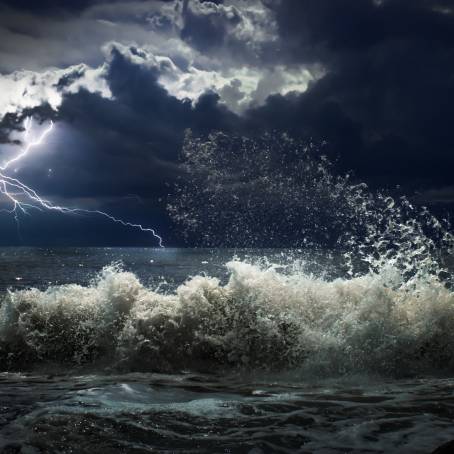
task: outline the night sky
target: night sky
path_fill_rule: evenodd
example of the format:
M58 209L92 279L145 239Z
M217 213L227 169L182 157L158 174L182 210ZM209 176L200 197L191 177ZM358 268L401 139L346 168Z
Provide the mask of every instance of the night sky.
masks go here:
M454 208L454 6L451 0L247 0L216 1L188 0L101 1L13 0L0 2L0 154L4 156L20 146L20 128L25 117L33 115L38 126L52 119L56 127L44 145L18 167L15 176L55 203L106 211L121 218L155 227L169 245L183 245L183 239L166 208L176 182L186 178L181 163L181 149L186 130L201 138L214 131L251 137L284 132L297 139L321 143L340 173L352 171L355 179L366 182L370 187L408 195L415 203L427 205L436 212L449 214ZM95 216L66 216L44 212L21 217L19 232L12 216L0 213L0 245L156 245L150 235L119 226Z

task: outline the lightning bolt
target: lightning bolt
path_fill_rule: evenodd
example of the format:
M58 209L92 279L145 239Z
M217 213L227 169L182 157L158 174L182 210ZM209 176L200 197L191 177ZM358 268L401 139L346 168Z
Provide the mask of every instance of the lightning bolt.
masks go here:
M25 158L36 148L45 143L47 136L52 132L54 125L52 121L46 129L34 140L28 141L32 127L32 117L27 117L24 122L24 138L26 141L25 145L18 154L3 163L0 167L0 191L11 205L11 209L2 209L0 212L5 212L14 215L17 224L19 221L19 213L28 215L30 209L55 211L65 214L95 214L106 218L125 227L129 227L137 229L143 232L151 233L158 241L159 247L164 247L162 237L158 235L154 229L126 221L99 210L90 210L79 208L71 208L54 204L50 201L40 196L36 191L19 180L5 173L11 165Z
M41 145L45 140L48 135L49 135L53 128L53 123L51 120L49 126L36 140L27 143L25 147L21 151L18 155L7 161L1 166L0 165L0 170L3 171L7 170L10 165L22 159L27 156L32 149ZM26 117L24 124L24 130L25 128L24 138L27 139L29 135L30 131L32 127L32 117Z

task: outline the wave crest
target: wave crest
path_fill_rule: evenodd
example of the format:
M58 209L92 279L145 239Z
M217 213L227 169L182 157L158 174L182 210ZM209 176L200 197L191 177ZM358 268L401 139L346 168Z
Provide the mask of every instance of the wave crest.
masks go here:
M228 262L229 280L224 286L217 278L198 275L189 279L173 293L165 294L144 287L133 273L123 271L119 265L107 266L89 286L71 285L49 287L45 292L35 289L9 292L0 306L0 362L5 370L23 368L46 362L52 362L62 365L76 365L99 362L128 370L155 371L175 371L185 369L233 368L300 369L306 373L331 374L367 372L396 375L424 373L429 370L454 370L454 293L435 278L430 276L407 285L397 269L390 267L381 271L350 279L323 280L293 269L289 272L271 266L265 267L239 261Z

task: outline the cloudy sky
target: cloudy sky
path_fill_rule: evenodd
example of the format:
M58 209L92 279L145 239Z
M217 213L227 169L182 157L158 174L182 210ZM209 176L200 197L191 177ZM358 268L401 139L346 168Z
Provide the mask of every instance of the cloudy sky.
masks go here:
M47 142L14 169L13 175L56 204L108 211L115 216L156 228L171 245L182 241L166 207L176 181L185 178L181 163L181 149L186 129L201 137L217 130L230 134L262 136L265 132L285 132L292 137L326 143L326 153L333 157L339 172L353 171L354 177L376 188L396 189L437 210L451 210L454 205L454 12L451 0L170 0L100 1L89 0L0 0L0 157L3 161L24 146L23 119L33 115L36 135L52 120L56 124ZM46 244L145 245L151 242L149 235L112 224L96 216L69 217L39 212L19 219L20 232L11 216L0 213L0 244Z

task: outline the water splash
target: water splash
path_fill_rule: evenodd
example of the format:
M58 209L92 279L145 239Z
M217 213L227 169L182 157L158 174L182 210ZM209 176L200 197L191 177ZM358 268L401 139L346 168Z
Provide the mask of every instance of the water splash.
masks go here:
M234 260L226 264L229 275L227 284L207 275L192 276L172 293L146 288L133 273L123 271L119 265L105 268L89 286L70 285L10 292L0 306L0 365L12 369L49 361L65 366L89 363L130 370L173 371L187 369L294 369L303 374L333 375L366 372L397 376L454 371L454 294L452 290L452 275L445 262L452 254L454 241L446 223L440 222L426 210L415 207L405 198L398 199L369 191L366 185L354 183L349 175L336 176L329 161L318 155L316 147L299 147L285 136L279 143L267 140L260 144L246 139L232 140L224 135L214 135L206 142L188 137L185 148L186 164L190 179L177 191L179 197L169 209L191 235L203 232L201 239L207 243L255 241L260 234L267 240L293 240L301 249L294 249L285 265L266 262L266 256L258 263ZM336 273L325 273L303 261L310 254L316 262L323 254L327 265ZM280 154L279 144L290 149L290 154Z
M273 267L264 268L244 262L233 261L227 264L230 275L227 284L223 285L215 278L199 275L190 279L173 293L165 294L143 287L134 274L122 271L118 266L106 268L90 286L69 285L52 287L45 291L33 290L10 292L0 308L0 356L2 368L18 369L45 362L53 362L65 367L96 362L125 370L175 371L185 369L199 370L228 368L295 369L304 374L320 374L325 375L367 372L399 376L454 369L454 294L439 281L419 280L411 291L405 286L388 287L390 269L385 275L370 274L350 279L323 280L295 270L285 273ZM394 282L404 281L402 274L395 268L392 275Z
M447 222L436 219L427 209L415 206L405 197L394 198L383 193L370 191L366 184L355 182L350 174L336 175L333 164L321 152L321 148L312 143L301 143L285 135L266 135L259 140L216 133L204 139L187 135L183 149L183 159L186 176L177 187L176 194L169 204L168 209L172 217L180 226L189 240L207 246L255 247L268 246L302 248L314 250L335 251L343 254L343 263L339 263L338 254L334 255L337 269L343 269L348 276L356 276L390 266L399 268L408 280L412 276L436 275L451 280L444 263L445 258L454 251L454 239Z

